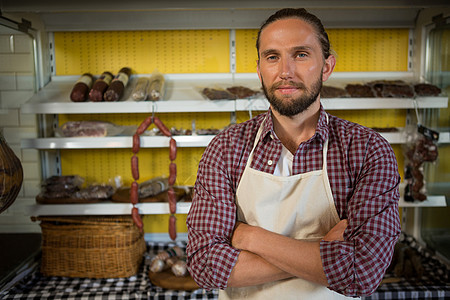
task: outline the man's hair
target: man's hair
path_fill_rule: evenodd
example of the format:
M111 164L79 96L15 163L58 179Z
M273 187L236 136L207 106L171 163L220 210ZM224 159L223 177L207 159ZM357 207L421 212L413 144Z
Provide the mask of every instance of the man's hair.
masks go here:
M259 30L257 37L256 46L258 53L258 60L259 58L259 52L260 36L263 29L270 24L276 21L284 19L297 18L309 24L313 27L316 32L317 37L321 45L324 60L330 56L330 44L328 36L319 18L312 14L308 12L303 8L296 9L294 8L286 8L278 11L272 15L264 22Z

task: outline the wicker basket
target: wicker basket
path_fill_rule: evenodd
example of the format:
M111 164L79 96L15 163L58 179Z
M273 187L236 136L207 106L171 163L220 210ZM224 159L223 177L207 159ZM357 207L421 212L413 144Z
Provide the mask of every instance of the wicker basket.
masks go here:
M142 261L146 246L143 235L134 224L130 216L109 216L105 217L85 216L71 216L69 217L37 217L32 219L41 221L42 239L42 253L41 272L46 276L86 277L91 278L111 278L128 277L136 274Z

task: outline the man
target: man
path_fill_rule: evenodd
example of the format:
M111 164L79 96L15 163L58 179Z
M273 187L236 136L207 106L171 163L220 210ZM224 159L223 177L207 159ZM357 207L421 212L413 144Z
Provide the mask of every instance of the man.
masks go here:
M321 86L331 75L336 62L330 51L328 37L319 19L302 9L283 9L271 16L262 26L258 34L257 44L258 56L257 72L270 106L269 111L243 123L234 126L218 135L207 148L200 162L192 205L187 221L189 238L187 249L189 271L198 284L207 289L220 288L219 298L284 299L329 299L370 295L376 290L391 260L394 246L400 233L398 210L398 185L400 180L395 156L389 143L372 130L327 114L319 102Z

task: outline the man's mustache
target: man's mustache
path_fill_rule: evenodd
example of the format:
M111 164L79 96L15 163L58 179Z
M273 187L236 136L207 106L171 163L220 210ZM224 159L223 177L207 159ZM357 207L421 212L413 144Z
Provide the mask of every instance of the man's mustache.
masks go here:
M279 88L281 86L291 86L295 88L306 90L306 86L302 83L301 82L287 81L280 81L278 82L273 84L270 89L271 89L272 92Z

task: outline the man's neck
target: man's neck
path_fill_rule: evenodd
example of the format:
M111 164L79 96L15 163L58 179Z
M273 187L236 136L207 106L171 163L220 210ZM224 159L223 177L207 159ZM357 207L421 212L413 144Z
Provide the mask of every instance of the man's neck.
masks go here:
M297 115L290 117L280 115L276 110L272 110L272 114L275 133L283 144L290 152L294 154L301 143L308 140L315 134L320 112L320 98L318 98L308 109Z

